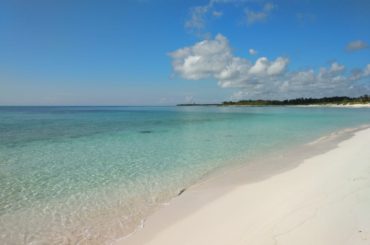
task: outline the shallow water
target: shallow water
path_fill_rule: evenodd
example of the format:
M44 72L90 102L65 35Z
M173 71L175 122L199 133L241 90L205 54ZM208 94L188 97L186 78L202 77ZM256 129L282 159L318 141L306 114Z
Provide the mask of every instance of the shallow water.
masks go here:
M284 149L314 140L321 136L343 128L359 126L370 122L370 108L307 108L285 107L0 107L0 244L72 244L76 243L97 244L107 243L133 231L145 216L159 204L178 194L180 190L198 181L204 176L218 168L242 161L248 164L248 160L266 153Z

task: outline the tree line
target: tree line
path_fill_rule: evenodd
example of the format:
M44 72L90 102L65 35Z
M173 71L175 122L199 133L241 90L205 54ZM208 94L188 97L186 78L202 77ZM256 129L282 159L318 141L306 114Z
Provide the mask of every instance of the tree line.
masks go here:
M334 104L338 105L353 104L363 104L370 103L370 95L365 95L363 96L357 97L337 96L333 97L313 98L300 98L284 100L261 100L263 99L255 100L251 100L229 101L224 101L221 105L245 105L256 106L279 105L313 105Z

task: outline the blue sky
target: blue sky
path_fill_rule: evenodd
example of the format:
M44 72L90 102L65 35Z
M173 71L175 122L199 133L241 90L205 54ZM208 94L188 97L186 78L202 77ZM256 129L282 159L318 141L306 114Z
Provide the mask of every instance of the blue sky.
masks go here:
M343 1L268 1L226 0L192 1L160 0L102 1L92 0L86 1L10 0L0 2L0 105L169 105L184 102L219 102L224 100L252 98L291 98L301 96L319 96L345 95L356 96L370 91L370 16L370 2L365 0Z

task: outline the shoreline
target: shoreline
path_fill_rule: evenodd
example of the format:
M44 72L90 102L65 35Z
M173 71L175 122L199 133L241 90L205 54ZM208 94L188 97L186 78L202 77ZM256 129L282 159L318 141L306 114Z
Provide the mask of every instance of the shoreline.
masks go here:
M210 212L212 206L234 199L242 201L251 197L240 197L249 193L239 190L268 183L282 175L290 175L299 169L307 166L312 159L319 158L328 154L334 151L343 151L340 146L346 142L353 140L368 131L369 136L368 141L370 141L370 129L368 125L358 128L343 130L321 138L315 141L295 149L291 152L282 152L261 158L255 164L246 166L240 166L225 172L219 171L210 177L182 191L179 195L160 207L143 222L142 226L138 228L135 232L124 237L118 240L114 244L122 245L151 244L203 244L211 240L205 240L206 233L219 227L216 222L218 215L207 216L206 214ZM217 213L228 213L229 208L233 213L242 213L247 211L243 209L239 210L232 208L232 202L230 207L226 207L217 211ZM214 221L199 226L198 223L204 219L196 220L203 217ZM223 234L219 235L224 238L229 237L231 231L235 235L233 231L227 230L223 230ZM234 224L232 230L243 229L243 225L239 224ZM222 243L222 239L217 239L211 244L228 244ZM249 212L253 213L253 209L259 210L259 207L250 207ZM189 233L187 237L184 237L183 233L184 229ZM254 191L254 195L258 192L258 188ZM204 233L199 233L201 229ZM236 192L241 193L232 195ZM221 214L219 218L224 217Z
M330 104L314 105L295 105L292 107L312 107L335 108L370 108L370 104L368 103L366 104Z
M306 107L310 108L312 107L327 108L370 108L370 103L357 103L339 104L330 103L326 104L296 104L288 105L290 104L282 105L278 105L268 104L264 105L242 104L230 104L226 105L222 104L179 104L175 106L179 107L210 107L214 106L223 107L302 107L302 108Z

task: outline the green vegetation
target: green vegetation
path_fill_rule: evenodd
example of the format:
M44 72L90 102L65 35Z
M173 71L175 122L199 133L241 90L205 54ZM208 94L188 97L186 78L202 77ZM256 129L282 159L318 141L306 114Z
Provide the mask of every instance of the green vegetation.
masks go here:
M226 101L220 104L198 104L194 103L190 104L179 104L176 106L228 106L232 105L249 106L273 106L296 105L324 105L328 104L333 105L340 105L361 104L365 104L370 103L370 96L368 95L357 97L350 97L342 96L318 98L300 98L288 100L241 100L236 102L234 101Z
M182 104L177 104L177 106L219 106L223 104L204 104L190 103L186 103Z
M344 97L346 96L338 97L340 96L335 97L313 98L300 98L288 100L241 100L237 102L229 101L223 102L222 105L242 105L257 106L280 105L319 105L332 104L336 105L357 104L363 104L370 103L370 96L366 95L358 97Z

